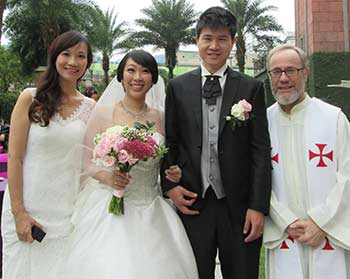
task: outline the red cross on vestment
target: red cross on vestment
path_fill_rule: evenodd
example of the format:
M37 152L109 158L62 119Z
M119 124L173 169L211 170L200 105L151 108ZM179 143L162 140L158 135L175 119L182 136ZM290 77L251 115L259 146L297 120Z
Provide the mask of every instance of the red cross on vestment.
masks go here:
M313 152L312 150L309 150L309 159L310 161L315 158L318 157L319 157L319 161L317 165L317 167L327 167L327 166L324 160L324 157L330 159L328 160L333 161L333 151L331 151L327 153L323 153L324 150L327 144L315 144L318 148L319 149L319 153L318 154Z
M321 249L324 250L335 250L330 243L329 239L326 237L325 236L325 240L326 242L323 248Z
M280 245L280 249L289 249L289 246L288 246L286 241L289 240L294 243L294 238L293 238L290 236L288 236L288 238L282 242L281 247Z
M287 244L287 240L289 240L293 243L295 242L294 238L293 238L290 236L288 236L288 238L282 242L281 247L280 245L280 249L290 249L288 245ZM323 248L321 249L324 250L335 250L332 246L328 238L326 236L325 239L325 244Z
M275 155L271 157L271 160L277 162L275 163L279 163L279 155L277 152Z

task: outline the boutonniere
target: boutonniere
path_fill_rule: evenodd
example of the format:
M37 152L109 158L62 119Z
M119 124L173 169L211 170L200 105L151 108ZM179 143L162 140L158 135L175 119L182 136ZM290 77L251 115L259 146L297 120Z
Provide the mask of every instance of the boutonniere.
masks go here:
M242 100L232 106L230 115L226 116L226 120L230 123L233 130L237 127L240 127L246 124L247 120L251 119L252 117L251 113L252 107L252 105L244 99Z

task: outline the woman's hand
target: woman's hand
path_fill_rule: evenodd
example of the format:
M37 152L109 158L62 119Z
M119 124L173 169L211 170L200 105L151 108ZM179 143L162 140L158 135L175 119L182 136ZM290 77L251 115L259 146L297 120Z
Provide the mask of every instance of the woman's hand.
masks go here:
M129 184L131 180L131 175L130 177L129 173L124 173L118 170L115 170L114 173L114 180L113 185L112 187L117 190L124 190L128 184Z
M37 226L43 230L43 226L40 224L34 219L25 211L21 211L21 212L15 214L14 216L16 228L16 232L19 240L25 242L29 242L29 243L33 242L33 239L31 231L32 226L36 225Z
M96 174L96 179L100 181L101 183L106 184L117 190L123 190L129 183L131 178L129 174L127 173L123 173L118 170L113 171L115 172L101 171Z
M176 165L172 165L167 169L165 170L166 178L171 181L177 183L179 183L182 177L182 172L180 168Z

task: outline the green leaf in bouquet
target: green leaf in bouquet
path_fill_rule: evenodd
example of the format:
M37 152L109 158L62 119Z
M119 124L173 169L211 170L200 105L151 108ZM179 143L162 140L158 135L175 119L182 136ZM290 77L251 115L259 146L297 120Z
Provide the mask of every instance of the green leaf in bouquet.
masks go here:
M155 123L156 122L151 122L147 120L146 123L147 124L143 124L139 122L135 122L134 124L134 128L138 130L144 130L148 132L152 131L154 129Z
M123 173L128 173L131 169L132 167L133 166L128 163L118 163L118 165L117 165L119 170Z
M160 146L155 146L154 148L157 155L157 157L162 158L168 151L170 149L162 145Z
M155 122L151 122L147 120L146 119L146 124L148 128L149 131L154 129L155 125Z
M115 215L123 215L124 213L124 201L123 197L120 198L113 196L110 202L109 207L109 213L111 213Z

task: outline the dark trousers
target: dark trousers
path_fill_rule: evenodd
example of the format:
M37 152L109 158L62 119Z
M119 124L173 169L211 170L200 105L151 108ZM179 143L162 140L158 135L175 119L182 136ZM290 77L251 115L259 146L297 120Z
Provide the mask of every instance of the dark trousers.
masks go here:
M215 279L215 259L218 251L222 274L224 279L258 279L259 255L261 243L261 238L249 244L244 243L243 227L243 223L238 221L233 221L229 214L229 210L226 197L218 201L213 190L209 188L206 193L203 206L199 215L193 216L180 214L192 246L196 259L200 279Z

